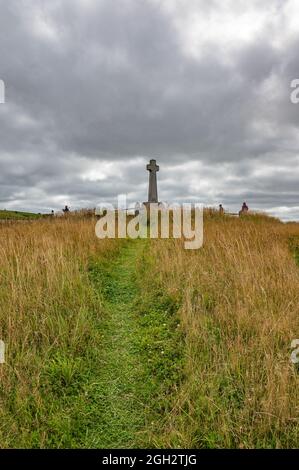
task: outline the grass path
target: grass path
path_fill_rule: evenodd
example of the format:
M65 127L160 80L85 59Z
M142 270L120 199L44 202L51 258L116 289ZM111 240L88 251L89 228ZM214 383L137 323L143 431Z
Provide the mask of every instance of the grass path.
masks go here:
M104 272L104 289L106 318L102 323L102 328L101 382L98 390L101 396L99 401L100 407L100 417L99 428L95 430L94 447L121 447L134 445L136 432L144 425L142 411L144 405L139 398L142 393L140 379L142 373L136 352L135 345L136 330L137 326L134 316L134 303L137 293L136 283L134 281L134 273L136 269L136 262L144 247L144 243L130 243L123 249L120 255L111 265L108 271Z
M141 258L146 256L145 251L148 242L144 240L127 241L116 259L104 265L96 265L93 271L93 276L104 295L104 305L105 316L101 324L101 349L99 381L94 399L97 407L97 417L96 422L88 436L86 447L107 448L133 448L151 445L151 434L155 433L155 422L160 421L168 402L165 398L177 377L180 366L178 353L179 347L178 335L173 326L177 326L171 303L157 295L157 302L144 301L146 296L140 290L140 283L136 282L139 275L137 265Z

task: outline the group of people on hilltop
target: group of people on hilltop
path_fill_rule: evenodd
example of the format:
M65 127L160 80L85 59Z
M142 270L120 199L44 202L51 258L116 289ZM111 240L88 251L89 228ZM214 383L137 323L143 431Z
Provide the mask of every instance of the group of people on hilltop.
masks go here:
M246 202L243 202L241 210L239 211L239 215L241 215L245 214L249 211L249 207L247 206ZM224 214L224 209L222 205L223 204L219 204L219 212L221 215Z
M66 215L70 212L70 208L66 205L65 206L62 210L62 212L65 216ZM55 214L54 210L51 210L50 216L51 215L53 218Z
M243 202L241 209L239 212L239 216L240 215L246 214L249 210L249 208L246 203L247 202ZM70 212L70 210L68 206L66 205L62 210L64 214L66 214ZM219 212L221 215L224 214L224 209L222 204L219 204ZM54 211L52 209L52 215L54 215Z

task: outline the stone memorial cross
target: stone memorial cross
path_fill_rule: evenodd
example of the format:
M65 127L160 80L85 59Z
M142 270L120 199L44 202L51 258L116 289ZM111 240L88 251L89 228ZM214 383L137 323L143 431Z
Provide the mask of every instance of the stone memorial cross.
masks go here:
M159 171L159 167L156 163L156 159L151 159L149 164L148 164L146 168L149 172L149 182L148 199L148 203L158 203L157 181L156 172Z

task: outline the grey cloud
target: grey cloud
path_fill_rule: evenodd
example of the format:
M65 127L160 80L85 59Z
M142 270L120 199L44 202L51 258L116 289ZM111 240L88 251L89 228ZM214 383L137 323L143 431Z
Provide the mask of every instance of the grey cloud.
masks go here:
M89 7L80 1L48 2L32 0L25 3L13 0L1 3L0 77L6 82L7 105L0 105L1 140L0 145L0 205L43 211L59 207L60 199L74 207L97 203L103 199L111 200L119 193L129 193L142 201L146 196L147 176L144 167L147 158L156 157L160 163L159 188L161 197L167 199L199 199L209 204L225 203L234 208L239 206L242 199L247 198L253 206L265 209L286 205L297 206L296 175L294 168L298 147L296 136L299 108L289 102L289 82L298 75L297 56L299 37L294 36L285 47L278 48L272 41L273 26L266 25L265 30L224 57L221 53L223 45L211 42L205 45L198 59L186 54L172 16L155 1L120 0L116 2L102 0ZM113 170L103 179L88 180L82 176L96 162L113 162ZM218 6L215 2L204 2L203 15L209 15ZM261 165L268 165L270 174L257 177L253 170ZM275 5L283 11L284 3L268 0L269 5ZM284 169L279 176L272 170L279 163ZM171 170L172 166L180 165L179 174ZM255 7L258 18L260 6L256 1ZM187 166L195 162L193 171ZM231 16L235 14L231 1Z

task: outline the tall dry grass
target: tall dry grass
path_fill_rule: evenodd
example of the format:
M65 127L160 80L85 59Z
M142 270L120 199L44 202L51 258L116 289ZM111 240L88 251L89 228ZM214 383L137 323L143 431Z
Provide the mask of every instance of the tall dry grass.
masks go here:
M187 251L180 240L152 240L144 259L150 260L145 271L138 271L147 289L155 289L158 284L179 308L180 327L184 333L186 351L184 377L175 395L169 401L173 406L152 438L153 445L167 447L297 447L299 440L299 378L297 370L290 362L290 342L299 336L299 269L294 257L299 251L299 225L283 224L274 219L258 216L240 218L220 217L209 211L205 216L204 247L196 251ZM95 381L92 371L100 353L100 337L97 326L101 319L101 297L89 280L88 265L91 258L112 258L122 244L116 240L98 240L94 233L95 220L78 216L0 226L0 338L6 342L6 365L0 365L0 447L81 447L83 433L88 428L92 387Z
M91 219L66 217L0 226L0 338L6 342L6 364L0 366L0 447L18 447L71 446L74 432L70 423L71 419L72 407L76 407L75 399L67 396L72 390L73 383L72 378L76 375L83 383L82 371L90 366L92 350L98 346L95 327L101 316L100 301L88 278L87 266L89 258L95 256L100 257L111 256L118 246L116 241L106 239L99 242L94 233L95 221ZM77 396L81 394L73 392Z
M218 217L212 214L206 214L204 230L204 247L197 251L185 251L181 241L156 241L152 243L151 255L155 262L155 273L153 277L178 301L180 317L186 340L186 356L185 379L178 392L174 406L155 441L157 445L188 447L297 447L299 440L299 374L290 361L290 345L292 340L299 337L299 269L294 257L294 251L299 239L299 224L283 224L271 218L257 216L240 218Z

